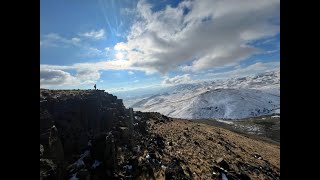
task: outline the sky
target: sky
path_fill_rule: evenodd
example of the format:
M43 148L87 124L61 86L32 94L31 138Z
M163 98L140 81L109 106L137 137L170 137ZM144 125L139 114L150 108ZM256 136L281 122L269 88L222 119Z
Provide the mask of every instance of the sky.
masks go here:
M269 71L279 68L280 60L280 0L242 0L240 4L238 0L135 0L40 0L40 87L52 89L92 89L94 84L97 84L97 88L112 92L130 91L139 89L158 88L184 83L247 75Z

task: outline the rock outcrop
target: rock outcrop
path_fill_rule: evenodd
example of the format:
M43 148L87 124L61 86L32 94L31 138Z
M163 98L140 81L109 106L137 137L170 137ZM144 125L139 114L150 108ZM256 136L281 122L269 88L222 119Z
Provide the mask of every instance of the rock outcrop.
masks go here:
M277 157L277 147L252 140L228 131L206 125L200 125L190 121L173 119L157 113L144 113L125 108L121 100L112 95L100 90L50 90L40 89L40 180L60 180L69 179L73 180L122 179L226 179L279 179L279 164L277 159L271 159L271 155ZM261 151L254 149L242 144L262 147Z
M129 128L131 128L130 124L130 110L126 109L123 104L121 99L117 99L117 97L100 90L90 90L86 91L80 90L40 90L40 157L42 161L46 160L55 164L55 171L62 170L56 173L56 178L68 178L68 173L78 173L78 169L82 171L77 176L81 176L87 172L90 174L88 168L85 172L84 170L87 163L96 162L102 162L108 170L106 171L108 176L113 176L114 167L116 167L116 149L118 145L129 144L130 138ZM76 167L68 172L64 172L68 167ZM96 163L95 168L100 164ZM103 173L101 177L106 177Z

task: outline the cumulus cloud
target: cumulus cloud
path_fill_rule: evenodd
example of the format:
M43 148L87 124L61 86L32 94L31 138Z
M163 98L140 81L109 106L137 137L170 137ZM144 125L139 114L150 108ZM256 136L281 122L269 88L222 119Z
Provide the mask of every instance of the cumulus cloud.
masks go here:
M92 84L97 82L100 78L100 71L111 70L144 70L142 69L132 67L129 61L121 60L114 60L110 61L105 61L93 63L77 63L72 65L66 66L54 65L40 64L40 87L57 86L67 85L70 86L75 86L83 84ZM75 76L67 71L74 70L76 71Z
M191 79L190 74L186 74L182 75L178 75L171 78L169 77L165 77L163 81L162 80L162 84L167 85L173 85L186 83L190 83Z
M47 69L40 69L40 83L42 86L55 85L62 85L71 81L75 78L71 76L70 73L65 72L61 70Z
M108 70L137 70L144 71L148 74L158 72L164 74L172 69L181 70L188 74L171 77L165 76L162 85L168 85L186 83L192 80L190 74L202 72L207 72L201 70L220 68L239 65L240 62L257 53L275 53L278 49L265 52L249 42L266 39L271 39L279 33L279 23L274 23L279 17L279 0L244 0L240 3L236 0L223 1L219 0L201 0L197 1L187 0L182 1L175 7L167 6L159 11L154 11L152 5L143 0L139 0L135 10L124 9L122 13L136 16L133 22L125 41L117 43L114 47L110 47L100 50L85 43L88 38L99 40L105 38L105 33L103 29L78 34L78 37L67 38L55 33L44 35L40 42L40 47L62 47L75 46L85 49L88 56L100 54L107 55L113 54L116 59L94 63L81 63L65 66L48 65L44 64L40 65L40 82L42 86L89 84L99 81L101 71ZM270 69L272 65L265 63L259 63L222 73L208 73L206 77L230 76L234 74L242 74ZM74 74L70 73L70 69L76 72Z
M76 86L84 84L92 84L96 82L100 79L100 75L99 71L90 69L79 69L75 75L73 75L67 71L55 69L45 68L41 68L40 71L40 87L44 87L44 88L52 86L58 87L56 86Z
M127 42L120 42L114 46L115 50L125 54L126 58L131 62L133 66L146 68L150 72L158 71L164 73L170 70L179 67L183 70L188 71L197 71L205 69L235 65L256 53L261 53L261 50L249 45L248 42L268 37L271 37L279 33L279 24L275 24L272 20L279 18L279 0L244 0L240 3L235 0L223 1L219 0L183 1L175 8L168 6L163 10L154 12L151 5L142 0L138 2L136 11L138 15L137 19L133 24L127 37Z
M124 60L125 55L123 53L119 52L118 51L115 55L116 59L122 60L123 58Z
M91 32L86 32L79 35L86 37L98 40L101 39L105 38L105 31L102 29L96 31L95 30L89 31Z

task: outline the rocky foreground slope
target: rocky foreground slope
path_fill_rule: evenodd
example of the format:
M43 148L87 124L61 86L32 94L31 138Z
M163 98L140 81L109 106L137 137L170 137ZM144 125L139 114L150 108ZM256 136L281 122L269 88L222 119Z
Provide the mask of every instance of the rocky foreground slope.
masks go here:
M158 113L151 113L135 112L131 109L126 109L119 98L100 90L50 90L40 89L40 179L70 179L74 180L121 179L280 179L279 145L267 143L249 138L222 128L185 120L169 118Z

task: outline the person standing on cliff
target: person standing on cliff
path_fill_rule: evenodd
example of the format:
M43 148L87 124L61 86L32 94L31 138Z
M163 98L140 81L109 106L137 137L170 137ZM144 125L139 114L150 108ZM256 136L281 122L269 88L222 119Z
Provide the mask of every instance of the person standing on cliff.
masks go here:
M94 88L96 91L96 85L95 83Z

